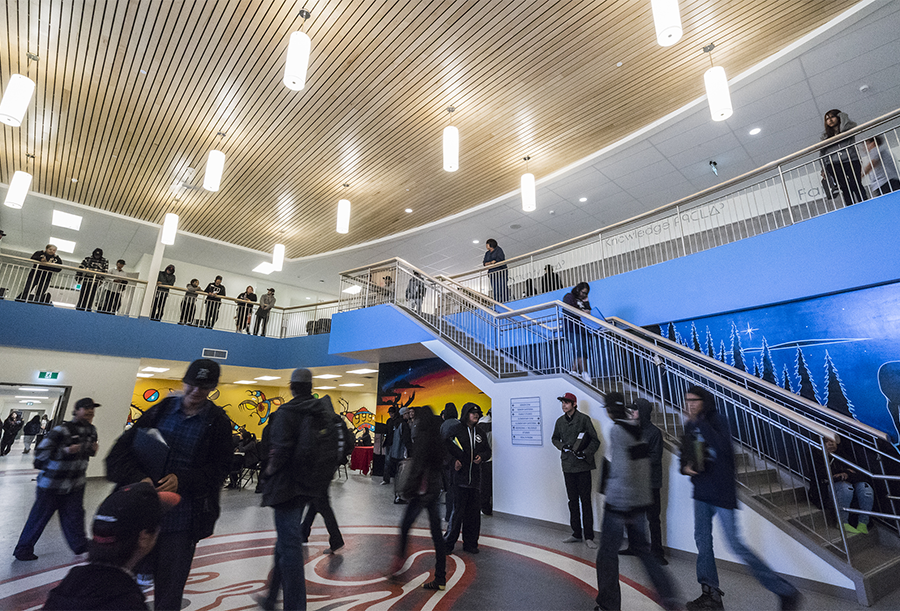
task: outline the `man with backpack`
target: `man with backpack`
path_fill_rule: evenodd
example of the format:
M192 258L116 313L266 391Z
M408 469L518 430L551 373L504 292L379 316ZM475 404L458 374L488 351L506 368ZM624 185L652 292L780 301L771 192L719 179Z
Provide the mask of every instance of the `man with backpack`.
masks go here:
M42 472L38 475L35 501L14 551L14 557L21 561L31 561L39 559L34 553L34 547L54 513L58 511L63 532L69 546L76 555L86 553L88 543L84 522L84 491L86 480L85 476L89 458L97 454L98 438L96 429L92 424L95 408L101 406L88 397L76 401L73 421L61 423L50 431L35 451L34 466Z
M306 588L304 572L303 529L303 510L326 489L344 455L342 445L343 437L335 425L346 428L342 422L335 422L335 413L328 397L320 399L312 396L312 376L310 370L300 368L291 373L290 388L293 398L270 416L270 421L263 433L263 445L269 449L269 458L264 475L262 505L273 507L277 537L274 556L275 562L267 597L259 601L264 609L273 609L278 596L279 589L283 589L283 608L287 611L306 608Z

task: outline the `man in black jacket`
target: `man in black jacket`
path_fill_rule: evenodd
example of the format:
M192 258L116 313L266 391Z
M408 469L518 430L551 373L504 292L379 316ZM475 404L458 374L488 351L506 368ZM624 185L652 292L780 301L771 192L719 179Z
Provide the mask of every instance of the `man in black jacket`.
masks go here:
M54 265L38 265L29 271L23 290L15 300L20 301L31 301L42 303L53 274L61 270ZM44 250L35 252L30 258L41 263L47 263L60 265L64 263L57 253L57 246L48 243ZM30 297L34 290L34 298Z
M466 403L463 407L459 425L452 432L445 442L447 450L451 457L451 485L453 489L453 508L449 526L445 535L446 553L451 554L461 532L463 540L463 551L475 554L479 553L478 540L480 533L480 507L481 465L491 457L491 449L485 433L477 424L483 414L481 408L473 403Z
M154 570L155 589L154 598L156 610L181 610L184 587L189 574L197 542L211 535L220 511L219 494L230 468L232 453L230 420L223 409L208 399L208 395L218 384L220 367L215 361L200 359L191 363L183 379L184 391L182 395L168 397L153 407L137 420L132 428L121 436L106 459L107 478L122 485L144 480L154 484L159 492L176 492L183 499L162 521L160 534L155 551L149 558ZM148 474L148 468L134 452L133 443L138 430L156 428L168 445L165 474L155 483Z

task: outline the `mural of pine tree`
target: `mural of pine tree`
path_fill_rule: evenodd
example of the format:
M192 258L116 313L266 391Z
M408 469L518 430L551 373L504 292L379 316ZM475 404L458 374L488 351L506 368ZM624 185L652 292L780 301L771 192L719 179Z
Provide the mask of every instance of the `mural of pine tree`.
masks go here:
M694 350L698 352L703 352L701 347L698 333L695 325L692 321L691 328L691 338L693 351Z
M706 328L706 350L707 356L712 357L710 358L715 358L715 352L713 339L710 331L708 325Z
M825 358L825 365L826 373L825 382L826 394L824 403L828 408L845 415L852 417L854 409L847 396L841 380L830 356L826 349Z
M658 335L662 335L662 330L660 326L661 325L650 325L644 328L651 333Z
M674 342L678 342L678 335L674 325L671 321L668 326L667 333L667 339Z
M760 376L760 371L758 362L756 358L754 356L753 363L753 376L759 378Z
M788 369L786 363L783 367L782 380L782 387L789 392L793 392L789 375Z
M810 372L803 356L802 351L798 345L797 352L795 373L799 380L799 389L795 391L798 395L815 402L819 402L817 395L817 390L814 382L811 377Z
M720 340L720 348L718 360L723 363L728 364L726 354L726 350L724 340Z
M773 384L778 384L774 368L774 364L772 360L770 350L765 337L762 338L762 367L761 378Z
M743 350L740 341L740 333L737 329L736 325L732 323L731 339L732 353L732 365L742 371L747 371L743 355Z

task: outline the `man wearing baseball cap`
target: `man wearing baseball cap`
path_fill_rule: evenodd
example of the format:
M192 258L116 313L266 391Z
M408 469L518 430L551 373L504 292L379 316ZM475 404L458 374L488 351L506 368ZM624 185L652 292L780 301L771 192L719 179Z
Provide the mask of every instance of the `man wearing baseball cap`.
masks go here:
M175 492L181 496L181 502L162 518L158 542L147 563L154 569L154 606L156 610L181 610L183 592L190 570L197 541L212 535L220 510L219 495L225 479L229 472L232 458L231 423L224 410L207 397L218 386L220 371L219 363L208 359L200 359L191 363L183 379L183 394L166 397L142 415L118 440L106 459L107 478L119 484L130 484L141 481L154 483L158 492ZM168 446L164 475L154 482L134 450L134 441L139 430L156 428Z
M109 609L126 610L147 610L143 593L132 572L139 561L149 553L156 544L163 515L180 501L179 495L171 492L157 492L153 485L145 482L140 482L115 490L99 506L93 522L93 539L89 542L88 564L74 567L57 587L51 590L43 609L51 611L76 609L81 610Z
M96 429L92 424L95 408L101 406L90 398L82 398L76 402L73 420L61 423L50 431L40 443L34 454L34 466L42 472L38 475L35 501L14 551L14 557L21 561L38 560L34 548L43 531L55 512L59 512L62 529L68 545L76 555L87 552L87 540L84 523L84 502L85 475L89 459L96 454L98 447L98 438Z
M558 397L563 413L556 422L551 440L554 446L561 450L561 461L568 502L572 532L563 542L579 542L583 540L589 548L596 549L597 545L594 541L593 514L591 498L592 480L591 472L596 468L595 455L600 446L600 441L590 417L578 411L576 396L571 393Z

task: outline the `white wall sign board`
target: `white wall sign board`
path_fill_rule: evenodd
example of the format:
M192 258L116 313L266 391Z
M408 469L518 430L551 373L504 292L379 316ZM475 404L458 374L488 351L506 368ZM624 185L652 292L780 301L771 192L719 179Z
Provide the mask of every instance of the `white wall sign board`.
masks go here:
M512 445L543 446L541 404L540 397L510 398L510 413Z

